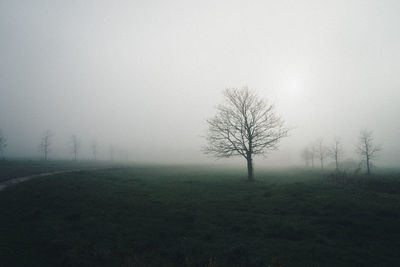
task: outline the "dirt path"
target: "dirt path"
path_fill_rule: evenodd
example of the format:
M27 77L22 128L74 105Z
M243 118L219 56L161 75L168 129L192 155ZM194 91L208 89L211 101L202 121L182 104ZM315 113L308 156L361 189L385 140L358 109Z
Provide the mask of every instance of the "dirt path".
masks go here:
M76 172L82 171L97 170L97 168L93 169L87 169L67 170L61 171L49 172L43 173L26 176L13 178L0 183L0 191L1 191L10 186L13 185L39 177L49 176L58 174L62 174Z

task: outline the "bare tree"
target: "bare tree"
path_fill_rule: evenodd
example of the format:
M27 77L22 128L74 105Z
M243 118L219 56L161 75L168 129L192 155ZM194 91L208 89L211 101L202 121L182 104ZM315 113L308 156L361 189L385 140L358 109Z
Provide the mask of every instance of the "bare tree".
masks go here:
M7 139L0 129L0 154L2 159L4 159L4 152L8 144L7 143Z
M74 154L74 160L77 161L77 156L80 149L80 145L81 145L80 141L76 135L72 135L70 138L71 149L73 154Z
M312 168L315 168L315 160L314 162L316 155L316 148L315 144L311 144L309 149L311 161L311 164Z
M309 167L311 162L311 167L314 168L315 166L315 159L317 155L317 147L316 143L312 143L310 144L302 150L301 155L302 158L305 162L307 167Z
M316 154L318 157L320 161L320 166L322 171L324 168L324 163L327 153L327 149L323 144L323 140L324 139L321 138L317 139L315 148Z
M366 130L362 130L359 135L357 147L357 151L361 157L365 161L367 168L367 174L369 175L371 172L371 160L375 158L377 152L381 150L381 147L374 144L373 132L371 131Z
M93 158L95 160L97 160L97 144L96 140L92 140L91 147Z
M43 158L46 162L48 159L48 155L50 151L51 142L52 136L52 134L50 130L46 130L43 135L43 136L41 140L40 147L42 151L43 155Z
M114 161L115 149L113 145L110 145L109 148L108 153L109 151L110 161Z
M328 153L335 161L335 170L338 171L339 171L339 162L340 158L343 154L343 149L341 143L341 139L338 137L336 137L335 136L333 145L329 148L328 149Z
M228 89L224 92L226 104L217 106L217 114L212 118L207 121L209 126L207 137L207 146L203 149L205 153L212 155L218 158L227 158L235 156L242 156L247 160L248 180L254 181L253 168L253 155L265 155L268 150L276 150L281 139L287 136L289 130L284 127L284 121L275 113L274 106L269 104L263 99L259 98L256 93L249 91L247 87L240 89Z
M310 162L312 162L312 167L313 165L313 158L314 156L310 148L308 147L307 147L303 149L301 155L302 158L305 162L306 167L310 167Z
M118 155L120 160L123 161L127 161L129 159L129 155L128 151L124 150L119 150L119 151Z

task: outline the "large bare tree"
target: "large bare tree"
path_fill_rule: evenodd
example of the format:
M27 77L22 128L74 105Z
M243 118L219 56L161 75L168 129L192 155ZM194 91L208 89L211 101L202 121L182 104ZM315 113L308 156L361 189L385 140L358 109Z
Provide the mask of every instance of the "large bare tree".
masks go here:
M75 135L72 135L70 138L70 143L72 152L74 155L74 160L77 161L77 156L80 149L80 145L81 145L79 138Z
M52 136L52 134L50 130L46 130L43 135L41 140L40 147L41 150L43 154L43 158L46 162L48 159L48 155L50 151L51 142Z
M359 135L357 147L357 151L361 158L365 161L367 169L368 176L371 172L371 160L375 158L377 152L381 150L381 147L374 144L373 132L371 131L366 130L362 130Z
M7 139L0 129L0 155L3 160L4 158L4 152L7 146Z
M247 160L248 177L249 182L254 180L253 169L253 157L256 155L265 155L267 151L276 150L281 139L288 135L288 129L284 125L284 121L275 112L274 106L269 104L263 99L259 98L257 94L250 91L247 87L240 89L228 89L224 92L226 103L217 107L217 114L212 118L207 121L209 126L207 137L207 146L204 148L204 152L219 158L227 158L235 156L242 156Z

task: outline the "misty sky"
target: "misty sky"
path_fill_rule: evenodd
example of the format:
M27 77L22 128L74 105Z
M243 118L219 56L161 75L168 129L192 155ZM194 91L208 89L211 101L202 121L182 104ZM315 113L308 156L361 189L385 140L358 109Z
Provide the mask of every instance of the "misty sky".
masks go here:
M6 155L38 157L40 137L46 129L52 130L54 143L50 157L72 157L68 147L68 138L75 133L82 141L81 158L90 158L90 143L95 139L104 158L109 145L130 155L130 160L141 161L191 163L210 163L215 161L202 154L201 146L205 144L206 120L215 113L215 108L223 99L222 91L226 88L247 86L276 105L277 110L291 127L295 127L290 136L282 141L280 150L258 160L256 166L270 166L301 163L300 150L318 137L323 137L328 146L335 136L340 136L345 146L345 158L355 158L355 143L360 130L366 128L374 131L376 142L383 146L378 162L382 165L400 164L400 0L288 1L30 1L0 0L0 128L9 140Z

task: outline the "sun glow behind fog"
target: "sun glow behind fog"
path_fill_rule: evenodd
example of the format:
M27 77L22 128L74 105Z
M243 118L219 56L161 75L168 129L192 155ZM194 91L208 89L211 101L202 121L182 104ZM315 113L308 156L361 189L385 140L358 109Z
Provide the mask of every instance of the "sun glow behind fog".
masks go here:
M290 99L298 98L300 96L304 93L304 89L301 81L297 78L293 78L288 80L288 83L286 91L286 97Z
M306 108L305 105L308 101L312 101L312 96L309 94L307 86L311 86L306 82L307 73L298 67L292 68L288 67L283 73L277 77L277 86L278 90L276 95L279 104L284 108L288 108L291 110L303 110Z

